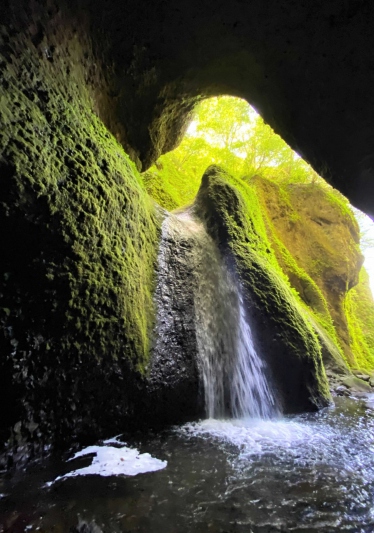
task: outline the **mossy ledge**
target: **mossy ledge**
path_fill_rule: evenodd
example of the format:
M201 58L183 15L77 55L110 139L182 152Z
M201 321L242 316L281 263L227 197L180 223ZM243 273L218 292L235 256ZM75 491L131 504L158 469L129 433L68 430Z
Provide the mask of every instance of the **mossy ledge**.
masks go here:
M321 356L321 349L315 333L299 309L299 304L284 280L266 257L266 252L257 250L258 235L249 210L238 188L232 185L233 178L218 166L211 166L204 173L199 191L194 204L194 211L205 223L208 231L220 246L222 253L232 261L245 292L247 308L253 327L257 347L267 360L272 372L286 412L299 412L316 409L328 405L330 398L329 390Z
M11 465L43 451L45 445L64 447L75 441L87 442L124 429L124 421L134 416L134 405L142 389L149 359L149 341L154 322L153 296L154 286L154 268L157 257L159 221L153 202L145 192L140 175L124 151L95 114L93 101L85 83L83 60L90 62L76 39L66 43L66 48L44 51L19 35L2 35L0 102L0 222L1 228L0 303L0 446L2 462ZM82 58L70 72L66 63L72 55Z

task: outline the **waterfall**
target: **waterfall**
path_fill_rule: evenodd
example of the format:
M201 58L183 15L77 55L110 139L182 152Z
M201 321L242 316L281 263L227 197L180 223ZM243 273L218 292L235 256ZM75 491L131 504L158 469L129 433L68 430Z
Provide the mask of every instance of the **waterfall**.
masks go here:
M232 413L235 418L250 417L262 418L266 419L271 418L279 414L279 409L272 390L269 384L269 378L266 377L266 367L264 362L257 353L254 346L251 329L245 315L245 311L242 294L239 292L238 304L239 306L239 323L236 341L236 350L237 358L231 382L231 399Z
M183 281L174 278L180 276L175 267L177 263L175 256L179 252L185 253L186 248L190 249L188 260L194 280L191 287L184 285L184 290L192 292L195 334L200 367L204 388L206 413L209 418L241 418L245 417L268 418L276 416L279 412L273 392L269 384L269 373L265 363L255 350L251 330L245 308L242 288L235 274L222 257L216 244L206 231L204 225L187 211L168 215L163 224L159 255L159 279L156 295L158 311L157 330L159 344L166 338L170 338L173 322L170 318L170 298L163 297L164 292L173 292L173 286L177 285L179 296L183 290ZM171 241L175 259L171 260L170 245Z

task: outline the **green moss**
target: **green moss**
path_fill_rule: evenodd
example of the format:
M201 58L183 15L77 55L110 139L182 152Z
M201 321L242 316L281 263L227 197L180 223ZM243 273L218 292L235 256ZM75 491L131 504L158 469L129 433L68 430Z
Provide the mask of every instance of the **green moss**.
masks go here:
M157 238L157 226L153 207L142 186L142 180L129 158L93 112L89 96L84 90L63 85L56 91L52 73L46 69L36 88L25 64L20 67L17 77L10 78L9 90L12 95L12 104L4 98L1 110L1 121L8 138L2 141L2 169L10 169L8 200L18 197L17 209L11 201L4 207L18 215L18 207L28 217L38 218L37 224L64 244L69 253L59 265L51 258L45 268L47 281L54 281L62 277L68 279L70 297L68 301L72 320L84 316L87 351L95 348L91 335L108 338L111 321L122 321L126 329L126 337L133 350L125 350L135 367L144 368L147 361L149 331L152 320L152 284ZM118 346L111 355L118 357L123 349ZM38 93L43 95L43 101L38 99ZM30 53L29 62L34 62Z
M321 189L327 202L340 212L341 216L349 226L357 232L359 231L358 224L353 212L349 205L347 198L337 190L332 187L328 185L322 188Z
M148 171L142 176L145 187L148 193L160 206L169 211L173 210L180 206L181 202L177 190L173 187L168 182L160 180L158 175L154 172Z
M354 341L355 336L348 333L348 321L352 325L352 313L348 316L347 305L343 307L344 294L357 282L354 272L358 270L354 262L359 255L358 226L347 199L321 179L301 184L272 180L270 172L268 180L257 176L250 179L234 177L227 173L225 179L240 191L245 208L250 214L248 229L253 249L270 264L289 287L304 314L313 326L325 346L326 362L331 357L340 365L355 367L359 344L365 353L369 353L362 343ZM186 169L181 167L181 161L171 153L160 158L147 179L147 191L165 208L172 209L191 202L197 188L193 165L201 165L199 153L195 155L196 163L190 158L186 163ZM310 257L305 265L307 255L300 249L300 258L293 248L287 248L285 233L304 235L313 230L313 224L324 229L320 231L321 242L314 243L314 257ZM343 246L352 263L346 265L345 275L341 247L336 245L341 236L345 239ZM344 287L339 288L329 281L329 273L334 271L340 284L346 274L346 282ZM312 205L301 212L298 202L316 204L322 207L320 211ZM335 231L338 226L349 230L340 236ZM201 153L206 154L206 147L201 142ZM319 245L321 254L316 255Z
M3 401L15 404L9 419L9 426L20 420L35 417L43 430L50 423L62 440L71 427L94 432L100 418L100 429L124 416L131 401L129 388L138 374L145 374L149 358L150 336L154 323L153 295L155 263L157 259L159 224L153 202L145 191L142 179L128 156L95 114L92 100L85 84L85 74L79 66L66 77L63 63L40 58L34 47L26 42L16 61L1 56L2 80L0 91L0 211L2 259L0 277L3 302L0 318L2 327L0 373L12 385L0 386ZM95 404L95 391L99 386L101 406Z
M357 222L346 198L313 172L305 163L296 165L293 172L289 165L294 156L288 151L289 160L285 166L259 168L253 178L242 176L243 161L233 150L214 143L210 144L207 137L192 137L187 135L177 150L161 157L146 178L147 191L166 209L173 209L192 202L199 185L200 173L208 164L219 162L229 172L225 178L240 191L246 207L250 211L253 224L251 231L252 244L256 251L267 260L290 287L295 297L320 337L329 338L328 344L335 347L331 352L347 365L356 365L355 359L359 344L352 339L358 337L348 333L348 321L352 325L352 312L349 317L343 303L347 291L356 284L359 270L359 236ZM224 132L222 128L222 120L218 120L212 109L205 116L200 114L198 125L205 125L208 131L214 131L213 138L220 138ZM306 245L299 244L298 250L285 234L293 235L306 243L309 235L315 236L319 233L313 244L313 253L309 253ZM234 101L231 108L226 110L224 121L228 129L234 127L226 121L235 108ZM240 179L236 179L229 174L240 175ZM346 251L345 258L341 253L342 248ZM304 209L300 203L310 206ZM243 120L238 112L238 121ZM281 145L277 146L281 156Z
M256 307L256 316L265 316L267 322L275 331L284 352L296 366L301 362L305 367L309 366L310 374L304 377L306 386L323 402L330 398L324 369L321 358L321 348L316 334L311 324L306 318L296 294L291 288L287 278L278 263L267 235L258 198L250 187L232 177L218 167L211 166L204 175L201 186L194 205L196 212L206 223L209 232L234 259L242 282L251 296L252 302ZM282 371L278 366L278 372Z
M285 269L292 284L301 287L300 291L296 296L298 302L304 309L305 313L325 331L334 343L342 358L348 363L343 351L342 351L336 330L328 306L327 302L321 290L315 282L303 269L299 267L295 260L283 243L273 234L274 241L276 249L281 258L280 264L285 265Z
M345 198L329 186L324 187L318 184L300 184L296 185L278 184L262 178L255 178L248 183L255 189L262 207L262 211L268 236L271 241L279 264L288 277L291 284L297 291L296 297L306 316L313 325L324 345L330 347L327 362L333 358L335 364L349 366L353 364L351 351L353 347L347 344L344 322L346 319L344 309L340 309L336 300L332 300L329 283L324 283L325 274L333 271L342 276L345 270L341 268L342 250L334 244L329 234L334 235L339 243L339 236L335 227L348 227L349 243L344 248L344 253L354 259L360 255L357 241L358 231L357 224ZM321 235L326 234L319 256L307 261L308 273L300 265L300 260L306 262L308 244L305 240L314 223L313 219L326 225L326 229L321 231ZM298 235L304 235L305 249L299 248L292 243L292 250L296 249L297 260L292 254L283 241L286 231L296 239ZM318 202L321 211L312 206L312 211L307 219L308 201L313 203ZM298 206L296 199L303 202L304 209L303 214L295 209L294 205ZM342 317L337 328L332 317L332 312ZM328 214L323 210L327 207L332 206ZM347 281L343 291L347 291L349 285ZM294 195L292 202L290 196L291 191ZM332 229L329 228L332 220Z
M352 365L353 368L370 372L374 371L374 303L369 284L369 278L366 271L363 267L360 272L360 276L358 285L350 290L347 295L345 301L345 308L348 324L352 351L355 358Z
M278 236L276 228L270 217L266 204L269 200L270 194L269 186L276 191L276 201L280 209L286 209L289 213L289 219L290 223L300 220L300 215L292 209L287 189L262 178L255 178L246 183L225 173L226 178L239 189L243 198L246 212L251 214L248 218L251 222L246 231L251 242L251 247L270 264L276 273L288 287L300 307L305 311L313 314L314 319L327 333L336 345L342 356L344 358L326 300L321 290L310 276L301 268L297 264L295 260ZM294 288L301 285L303 294ZM291 282L293 277L298 280L299 284Z
M192 202L199 188L199 182L195 181L185 168L181 167L177 159L173 157L173 152L160 157L156 164L151 167L150 170L142 174L145 186L147 191L161 207L170 210L189 204Z

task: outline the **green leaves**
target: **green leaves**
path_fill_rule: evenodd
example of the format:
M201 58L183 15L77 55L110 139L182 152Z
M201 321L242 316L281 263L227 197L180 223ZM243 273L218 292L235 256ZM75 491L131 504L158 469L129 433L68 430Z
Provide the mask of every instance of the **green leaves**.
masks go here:
M316 182L323 186L327 186L326 182L272 130L245 100L229 96L221 96L203 100L196 106L194 117L183 140L177 149L162 156L150 170L146 183L149 192L164 208L170 208L172 204L181 206L192 202L199 188L201 177L208 166L212 164L220 165L232 175L246 182L256 175L284 184ZM155 192L161 188L169 194L167 203L164 196ZM158 188L151 184L158 180Z

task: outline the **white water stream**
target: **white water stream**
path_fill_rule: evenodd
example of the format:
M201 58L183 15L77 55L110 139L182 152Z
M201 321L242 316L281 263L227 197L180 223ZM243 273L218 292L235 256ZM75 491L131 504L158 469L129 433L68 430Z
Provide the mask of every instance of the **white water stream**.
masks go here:
M236 276L227 265L216 244L208 234L203 224L194 218L188 211L176 214L171 214L164 220L159 253L159 284L158 291L162 294L168 287L159 287L167 280L171 280L179 273L171 271L176 262L167 263L165 250L170 246L170 239L176 240L178 234L191 243L194 273L196 278L194 294L195 329L204 388L206 411L208 418L255 418L268 419L276 417L279 413L279 408L269 382L269 372L264 361L255 350L252 334L245 308L242 290ZM171 311L164 307L163 299L158 300L158 335L161 340L165 335L165 327L171 327L167 316Z

